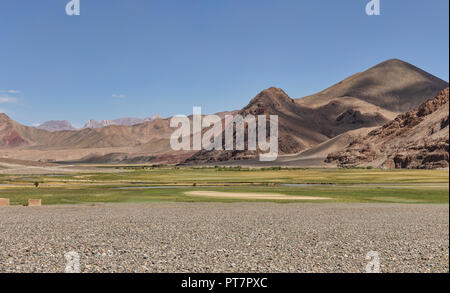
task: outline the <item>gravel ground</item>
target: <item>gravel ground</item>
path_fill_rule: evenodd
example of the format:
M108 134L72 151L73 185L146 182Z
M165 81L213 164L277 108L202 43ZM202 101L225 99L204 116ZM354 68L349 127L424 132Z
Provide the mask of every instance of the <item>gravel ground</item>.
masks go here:
M80 255L80 272L364 272L367 264L366 256L371 250L378 253L382 272L449 272L449 205L353 204L294 204L248 203L225 204L219 203L153 203L148 204L105 204L69 206L49 206L37 208L16 207L0 208L0 272L64 272L66 265L65 253L75 251Z

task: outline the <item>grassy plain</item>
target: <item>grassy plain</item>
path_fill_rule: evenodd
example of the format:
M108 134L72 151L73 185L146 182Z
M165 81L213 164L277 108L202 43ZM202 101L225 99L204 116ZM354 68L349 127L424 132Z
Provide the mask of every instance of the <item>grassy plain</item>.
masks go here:
M367 169L289 169L271 168L267 169L229 168L188 168L137 166L106 166L120 172L115 173L31 175L7 174L0 175L0 198L9 198L14 206L25 204L29 198L41 198L44 205L113 202L205 202L270 201L283 203L296 202L308 202L308 200L265 200L226 198L214 198L190 196L185 192L200 190L235 193L277 193L285 195L330 198L319 202L426 203L449 203L449 170L389 170ZM35 187L36 181L40 186Z

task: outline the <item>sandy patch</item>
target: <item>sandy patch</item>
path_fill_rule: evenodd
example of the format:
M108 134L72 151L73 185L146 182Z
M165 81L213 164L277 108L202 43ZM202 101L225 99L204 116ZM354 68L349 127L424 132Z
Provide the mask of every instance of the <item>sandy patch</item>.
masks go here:
M186 195L207 197L218 198L244 199L251 199L274 200L329 200L333 198L320 197L304 196L291 196L282 194L274 193L239 193L227 192L205 191L190 191L185 193Z

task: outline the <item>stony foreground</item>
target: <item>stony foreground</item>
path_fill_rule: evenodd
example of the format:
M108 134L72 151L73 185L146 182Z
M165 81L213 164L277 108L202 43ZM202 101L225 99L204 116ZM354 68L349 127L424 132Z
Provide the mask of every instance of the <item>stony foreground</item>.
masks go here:
M382 272L449 272L449 205L347 204L290 204L254 203L223 204L219 203L154 203L149 204L119 204L72 206L56 206L36 208L14 207L0 208L0 272L64 272L66 267L65 254L72 251L79 253L81 272L365 272L368 261L365 256L372 251L378 252Z

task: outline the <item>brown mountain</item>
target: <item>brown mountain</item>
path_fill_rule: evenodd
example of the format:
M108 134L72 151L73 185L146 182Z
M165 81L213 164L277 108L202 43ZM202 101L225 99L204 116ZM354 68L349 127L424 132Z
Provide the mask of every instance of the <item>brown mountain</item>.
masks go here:
M423 168L427 169L440 168L445 168L449 166L449 87L438 94L436 98L429 100L424 103L416 110L407 112L398 116L392 121L373 131L363 138L354 141L342 151L329 154L327 160L329 162L337 162L339 166L344 167L364 165L369 166L391 168Z
M448 86L448 83L435 77L412 65L399 60L393 59L382 63L363 72L354 75L317 94L295 100L290 98L283 90L276 88L270 88L260 93L244 108L238 113L244 116L248 114L259 115L279 115L279 148L280 154L293 154L303 152L344 133L358 129L380 126L390 121L402 111L413 109L429 98L434 97L439 91ZM257 152L245 151L200 151L185 162L190 164L222 162L232 160L245 160L256 156Z
M344 98L355 98L366 102L386 110L397 113L402 113L418 107L422 103L428 98L435 97L439 91L448 86L448 83L406 62L396 59L392 59L381 63L363 72L355 74L323 91L299 100L302 104L317 107L327 104L334 100L340 101Z

